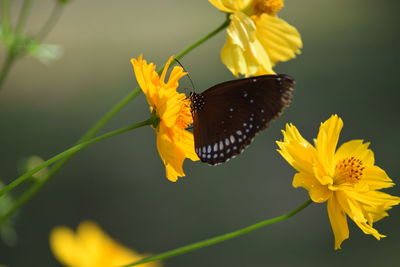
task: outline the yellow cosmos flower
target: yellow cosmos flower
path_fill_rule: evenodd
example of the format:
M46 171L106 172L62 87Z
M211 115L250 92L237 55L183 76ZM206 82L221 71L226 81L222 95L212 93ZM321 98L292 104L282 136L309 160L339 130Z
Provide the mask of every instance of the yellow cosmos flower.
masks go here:
M50 245L54 255L63 265L70 267L112 267L125 265L149 256L149 255L138 254L138 253L119 244L111 238L96 224L92 222L86 221L79 225L76 233L66 227L57 227L53 229L50 235ZM139 266L148 267L159 267L162 265L158 262L154 262L141 265Z
M343 126L343 122L337 115L333 115L325 122L321 124L317 138L314 146L303 138L295 126L288 124L283 132L284 142L277 142L280 154L298 171L293 180L293 187L304 187L309 193L312 200L319 203L327 202L328 213L335 239L335 249L340 249L343 241L349 237L349 232L347 222L347 216L354 221L359 228L366 234L372 235L378 240L385 236L381 234L373 227L373 223L388 215L386 211L400 203L400 198L376 190L390 187L394 184L385 171L375 165L374 154L368 147L370 143L365 143L361 140L353 140L345 143L336 150L340 132Z
M221 57L222 61L235 76L241 74L247 77L251 76L276 73L271 69L276 63L290 60L300 53L302 46L302 41L298 30L276 15L284 5L282 0L210 0L208 1L223 12L229 13L230 23L227 30L227 35L225 44L221 52Z
M156 130L157 134L157 147L160 155L166 167L166 175L169 180L175 182L180 177L185 176L182 166L186 157L194 161L200 160L194 150L194 141L193 134L185 129L193 122L190 110L190 102L184 94L177 92L178 83L179 79L186 75L182 68L178 66L174 67L171 72L168 81L165 81L167 71L173 58L171 57L166 64L160 77L156 71L154 63L147 63L141 56L137 59L131 59L138 84L146 96L151 112L155 112L160 121Z

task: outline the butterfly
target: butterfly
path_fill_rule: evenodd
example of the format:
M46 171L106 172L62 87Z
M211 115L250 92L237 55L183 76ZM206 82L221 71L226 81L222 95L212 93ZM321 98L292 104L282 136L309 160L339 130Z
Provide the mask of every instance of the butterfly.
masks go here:
M295 83L294 79L287 75L281 74L277 75L266 75L229 81L218 84L210 88L199 94L192 92L188 95L191 102L191 111L193 119L193 129L195 148L196 153L202 161L211 165L220 164L241 153L252 141L256 134L268 127L270 121L278 117L285 108L290 104L292 97L292 93Z

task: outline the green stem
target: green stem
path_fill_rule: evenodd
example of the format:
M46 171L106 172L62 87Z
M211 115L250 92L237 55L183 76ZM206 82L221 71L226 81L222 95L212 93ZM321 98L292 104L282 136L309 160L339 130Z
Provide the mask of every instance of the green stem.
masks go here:
M8 32L10 29L11 24L10 23L10 4L9 0L2 0L2 30Z
M31 0L25 0L23 5L21 8L19 15L17 24L16 29L15 31L17 36L20 34L26 22L29 12L31 5Z
M6 78L13 64L17 58L22 56L24 52L23 48L24 44L21 45L19 36L26 22L29 11L31 4L31 0L26 0L21 8L16 28L15 33L17 39L13 43L8 52L0 73L0 91ZM63 6L65 6L57 2L52 11L51 15L37 35L36 39L40 42L42 40L48 35L62 14ZM3 6L2 4L3 12L3 22L2 20L3 30L10 31L9 16L9 0L3 0Z
M0 90L1 90L7 76L10 71L12 66L15 61L15 56L13 51L8 51L0 73Z
M222 24L213 31L208 34L183 50L182 52L175 56L175 58L179 60L182 58L192 50L206 41L214 36L222 30L229 25L230 20L228 19L226 19Z
M46 37L51 31L57 23L57 22L60 18L65 5L64 4L60 4L57 0L57 2L53 7L51 14L48 19L43 25L43 26L35 36L36 36L36 38L39 42L46 38Z
M85 142L91 138L103 128L105 124L127 105L131 101L142 91L137 87L119 102L108 112L78 140L77 144ZM10 216L17 210L21 207L55 174L74 156L76 152L74 152L65 157L60 161L55 164L50 170L48 175L37 185L35 184L21 197L16 201L16 206L9 211L3 218L6 218ZM181 59L188 53L192 50L200 45L215 35L229 24L229 21L225 21L223 24L204 37L200 39L193 44L189 46L176 56L177 59ZM1 196L1 190L0 193Z
M306 202L294 210L290 212L280 216L260 222L238 230L225 234L212 238L208 239L172 250L140 260L130 264L122 266L125 267L134 266L150 262L162 260L193 251L198 249L222 242L245 234L265 226L273 224L284 220L289 218L293 216L311 204L313 200L307 200Z
M115 130L100 136L84 142L78 144L60 153L46 161L40 164L36 167L20 176L12 182L2 189L0 191L0 196L1 196L7 193L39 171L44 168L50 165L83 149L98 142L106 139L140 127L153 124L154 119L148 119L148 120L126 127L119 129ZM48 176L40 181L46 182L49 178Z

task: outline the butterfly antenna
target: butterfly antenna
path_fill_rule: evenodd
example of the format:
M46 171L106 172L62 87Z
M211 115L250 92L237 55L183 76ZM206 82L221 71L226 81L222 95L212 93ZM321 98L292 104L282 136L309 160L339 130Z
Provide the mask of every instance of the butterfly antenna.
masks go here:
M174 59L183 69L187 74L187 78L188 77L193 88L193 91L195 91L195 87L193 82L190 76L188 70L187 72L185 68L178 59L174 58Z

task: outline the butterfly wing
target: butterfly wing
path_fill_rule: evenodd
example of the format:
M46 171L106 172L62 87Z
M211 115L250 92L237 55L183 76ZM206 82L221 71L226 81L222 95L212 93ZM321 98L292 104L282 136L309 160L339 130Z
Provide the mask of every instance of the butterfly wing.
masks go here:
M201 94L195 96L195 100L192 105L194 140L195 138L195 150L201 161L205 162L212 165L223 163L239 153L250 144L257 133L266 128L271 120L277 117L290 102L292 98L292 92L294 85L294 81L289 75L266 75L255 77L230 81L213 86Z

